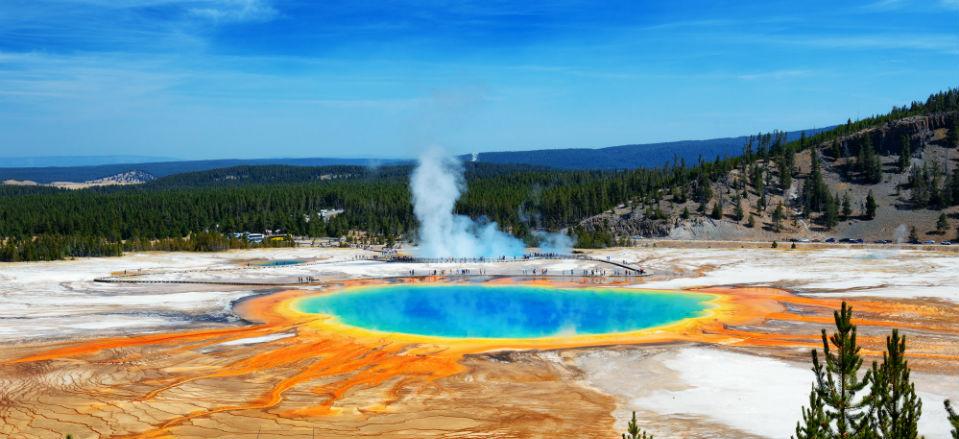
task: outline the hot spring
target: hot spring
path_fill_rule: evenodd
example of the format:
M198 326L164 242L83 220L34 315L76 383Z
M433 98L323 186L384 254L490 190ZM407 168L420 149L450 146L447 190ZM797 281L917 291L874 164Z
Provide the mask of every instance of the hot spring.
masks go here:
M702 316L709 307L711 296L703 294L607 288L559 288L532 286L447 285L434 286L412 285L394 285L356 288L303 299L297 306L301 312L331 315L343 324L376 331L443 337L482 338L525 338L616 333L634 331L673 323L684 319Z

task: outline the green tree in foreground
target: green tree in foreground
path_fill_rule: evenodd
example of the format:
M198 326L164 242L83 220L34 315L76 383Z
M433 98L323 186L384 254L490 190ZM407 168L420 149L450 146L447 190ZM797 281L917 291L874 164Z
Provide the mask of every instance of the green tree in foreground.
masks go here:
M632 414L632 417L628 424L627 429L627 433L622 434L622 439L653 439L653 436L648 434L644 431L640 429L637 423L636 415L635 410Z
M843 302L840 310L833 313L837 332L828 338L825 328L822 330L823 358L825 363L820 362L817 350L812 351L813 370L816 377L815 386L818 396L823 402L825 413L829 421L827 438L865 438L869 432L869 421L864 399L859 393L870 383L870 370L861 378L859 373L863 360L860 354L861 347L857 345L856 326L852 324L852 308Z
M870 418L872 426L872 437L883 439L919 439L918 422L921 415L922 402L916 394L914 384L910 382L910 370L905 357L906 343L905 336L900 336L898 330L894 329L891 336L886 339L886 350L881 364L873 363L871 372L872 384L868 398L870 409Z
M817 388L813 385L812 389L809 396L809 408L802 407L802 420L797 422L796 433L793 439L825 439L829 438L829 426L830 422L824 410L824 404Z
M954 439L959 439L959 414L956 413L951 405L951 401L947 400L944 403L946 409L948 413L948 420L952 428L951 433L951 437Z

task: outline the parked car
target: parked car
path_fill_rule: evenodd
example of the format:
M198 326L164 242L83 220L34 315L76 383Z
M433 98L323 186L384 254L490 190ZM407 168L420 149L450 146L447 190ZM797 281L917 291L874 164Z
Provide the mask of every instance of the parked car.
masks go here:
M860 238L849 239L849 243L860 244L864 243L864 240Z
M950 241L943 241L939 244L944 245L952 245L952 242Z
M879 244L888 244L892 242L892 241L884 239L879 239L881 240L875 240L874 243Z
M830 243L835 243L836 241L836 239L831 237L829 238L828 238L823 242Z
M936 241L932 240L925 240L927 241L922 241L922 244L929 245L937 244L936 243Z
M842 238L837 242L842 243L851 243L852 241L852 239L850 238Z

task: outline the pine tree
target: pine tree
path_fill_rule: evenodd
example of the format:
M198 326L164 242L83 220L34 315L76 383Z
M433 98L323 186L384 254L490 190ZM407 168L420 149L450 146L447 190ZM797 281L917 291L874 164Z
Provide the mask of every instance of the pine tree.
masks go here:
M809 396L809 406L801 408L802 416L802 420L797 422L795 434L791 439L829 439L830 427L829 429L830 422L824 410L824 404L814 384Z
M937 220L936 225L936 229L938 234L944 234L948 227L948 220L946 214L943 212L941 212Z
M899 154L898 163L899 172L904 173L908 169L911 162L911 152L909 136L905 134L903 134L900 141L901 145Z
M858 168L861 173L866 183L872 184L879 183L882 178L882 169L881 162L874 149L871 142L871 138L868 134L863 137L859 152L857 163Z
M742 207L741 202L737 201L735 205L734 212L734 216L737 223L743 220L744 218L745 213Z
M842 219L845 220L851 216L852 212L851 203L848 193L843 195L841 209Z
M838 224L838 212L837 197L834 197L827 192L825 202L825 209L822 217L823 225L830 230Z
M871 372L872 382L868 401L870 408L869 416L874 439L918 439L918 422L921 415L922 403L915 391L915 385L910 382L910 370L905 357L906 343L905 336L900 336L898 330L894 329L891 336L886 339L886 350L881 364L873 363Z
M852 324L852 308L843 302L839 311L833 312L837 332L827 338L826 329L822 330L823 357L826 364L821 363L817 351L812 350L813 370L816 376L815 388L825 407L825 412L830 421L830 438L864 438L869 436L869 419L863 403L865 398L859 396L860 392L868 385L871 379L869 370L862 378L858 375L863 362L856 337L856 326Z
M956 413L953 408L950 401L946 400L944 404L948 414L948 420L952 428L951 433L952 439L959 439L959 414Z
M632 417L627 426L627 433L622 434L622 439L653 439L653 435L649 435L644 431L640 429L637 423L637 421L635 410L632 414Z
M782 203L780 202L777 206L772 215L773 229L778 232L782 229L782 222L785 216L784 208Z
M865 216L869 221L875 218L877 206L877 203L875 199L871 190L867 194L865 205Z
M915 226L911 226L908 239L909 239L909 242L914 243L918 243L919 239L916 227Z
M955 117L954 120L953 125L948 131L946 139L946 143L948 147L959 147L959 117Z
M746 226L750 228L754 228L756 224L755 221L753 214L750 214L748 217L747 221Z
M713 206L712 210L710 215L712 219L718 220L722 219L722 207L721 202L717 201Z
M690 214L689 210L687 206L684 206L683 210L680 215L681 218L685 220L685 219L689 219L690 215Z

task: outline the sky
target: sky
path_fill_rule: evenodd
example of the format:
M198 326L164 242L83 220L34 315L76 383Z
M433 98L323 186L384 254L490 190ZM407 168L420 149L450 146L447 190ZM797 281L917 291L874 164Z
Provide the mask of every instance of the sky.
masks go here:
M959 0L779 1L578 1L420 0L1 0L0 5L0 156L140 155L183 158L345 157L406 158L437 146L453 153L571 147L589 147L744 135L761 131L815 128L883 112L959 84Z

